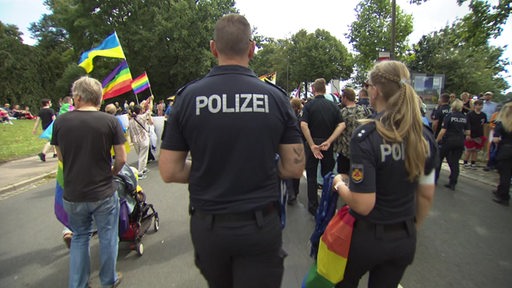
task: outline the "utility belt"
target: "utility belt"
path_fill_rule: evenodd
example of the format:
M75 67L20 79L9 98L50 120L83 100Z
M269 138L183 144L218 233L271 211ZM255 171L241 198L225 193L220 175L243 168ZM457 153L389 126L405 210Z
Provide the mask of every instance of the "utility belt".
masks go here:
M203 220L211 221L212 225L215 223L232 223L243 222L256 221L260 228L263 224L263 219L277 212L276 203L271 202L261 207L248 211L232 213L214 214L200 210L190 206L189 211L189 215L197 217Z
M386 238L391 235L401 235L405 236L406 235L411 236L415 234L415 224L413 219L410 219L396 223L388 224L382 224L374 223L362 220L355 221L355 228L372 232L374 232L377 239L382 239Z

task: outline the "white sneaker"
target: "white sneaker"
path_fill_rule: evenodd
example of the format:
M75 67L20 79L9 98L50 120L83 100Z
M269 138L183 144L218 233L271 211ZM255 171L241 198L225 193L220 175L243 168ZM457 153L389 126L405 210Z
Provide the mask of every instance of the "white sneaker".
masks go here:
M469 162L468 164L467 162L465 165L464 163L464 168L469 168L470 166Z

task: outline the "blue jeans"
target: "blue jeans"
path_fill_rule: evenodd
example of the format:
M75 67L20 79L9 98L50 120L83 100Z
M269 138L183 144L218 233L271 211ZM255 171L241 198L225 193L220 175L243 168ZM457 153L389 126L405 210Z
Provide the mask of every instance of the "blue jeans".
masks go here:
M88 287L88 283L90 275L90 250L89 241L91 237L93 229L93 218L96 225L99 237L100 251L100 270L99 275L102 286L109 287L113 285L117 279L116 264L118 252L118 230L119 214L120 206L117 191L111 197L95 202L70 202L63 200L65 210L68 214L69 225L73 233L70 251L70 260L69 283L69 288L79 288Z

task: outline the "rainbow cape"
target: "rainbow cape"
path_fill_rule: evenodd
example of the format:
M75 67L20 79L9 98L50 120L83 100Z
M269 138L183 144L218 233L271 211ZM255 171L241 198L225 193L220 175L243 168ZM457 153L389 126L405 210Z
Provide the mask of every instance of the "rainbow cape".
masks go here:
M355 218L349 212L349 206L344 206L333 217L327 226L320 240L316 263L314 263L303 280L302 288L331 288L343 280L345 270L347 263Z
M54 212L55 214L57 219L65 226L69 228L68 220L68 216L63 206L64 181L63 178L63 163L60 161L58 161L58 167L56 179L56 188L54 206Z
M78 65L85 69L88 74L93 70L93 61L94 57L99 56L107 57L112 58L120 58L124 59L126 58L123 51L118 38L116 32L114 32L107 37L100 45L88 51L87 51L82 54Z

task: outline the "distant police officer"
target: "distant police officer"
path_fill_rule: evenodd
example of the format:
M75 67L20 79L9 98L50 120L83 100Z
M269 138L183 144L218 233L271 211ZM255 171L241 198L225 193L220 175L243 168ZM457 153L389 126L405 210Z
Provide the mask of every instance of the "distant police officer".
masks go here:
M415 254L416 240L416 225L421 224L430 209L435 188L434 183L434 174L437 146L429 127L423 126L417 95L409 84L409 73L405 65L396 61L384 61L377 64L369 74L368 87L370 102L377 112L374 119L363 120L363 124L354 131L350 144L351 166L348 187L343 181L341 175L336 176L333 184L334 188L351 209L350 213L356 218L344 279L335 287L358 287L359 279L369 271L369 287L397 287L406 267L412 263Z
M214 36L210 43L211 52L218 60L219 66L215 67L202 79L186 86L178 92L163 141L159 164L161 176L165 182L189 183L191 224L191 236L195 251L195 263L211 287L280 287L284 268L283 261L286 254L282 249L282 235L277 204L280 197L277 178L300 178L304 168L304 150L295 115L284 91L273 85L262 81L248 68L250 59L254 56L255 43L251 40L251 28L245 17L235 14L223 16L216 24ZM192 161L187 160L187 155L190 150ZM276 163L276 153L280 156Z
M442 95L441 93L439 104L433 112L431 116L432 122L432 127L434 132L434 136L437 137L441 129L441 125L446 114L448 114L451 110L449 102L450 100L450 95L447 93L443 93Z
M459 174L459 161L464 150L464 139L470 140L470 127L466 117L462 112L463 102L456 98L451 105L452 112L447 114L444 118L439 134L437 136L436 140L439 144L440 153L440 157L436 171L436 185L438 180L442 162L445 157L450 168L449 183L443 186L455 191L455 188Z

